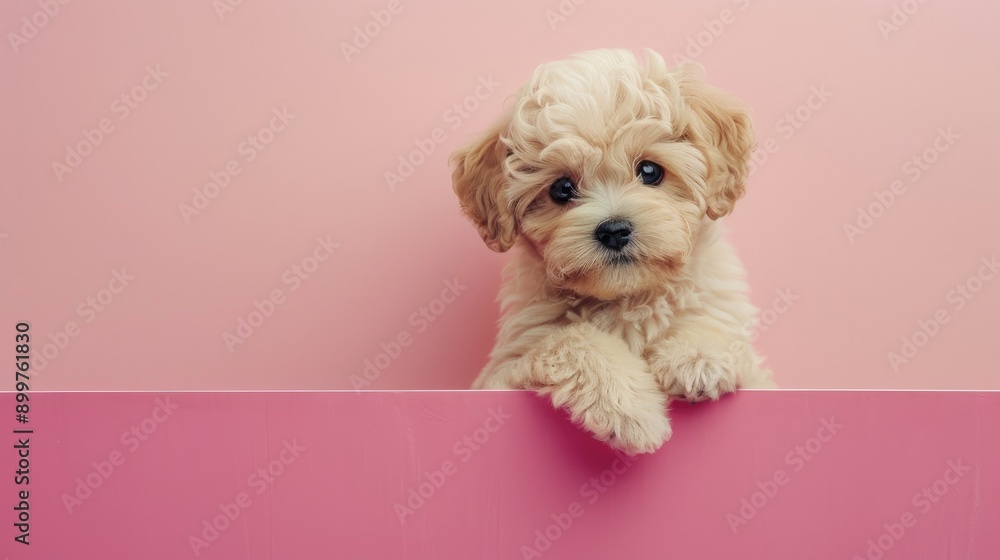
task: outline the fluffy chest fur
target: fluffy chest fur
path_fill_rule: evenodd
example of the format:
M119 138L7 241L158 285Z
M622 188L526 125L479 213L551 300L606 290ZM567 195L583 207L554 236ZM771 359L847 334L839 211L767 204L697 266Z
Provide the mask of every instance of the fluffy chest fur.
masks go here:
M669 297L665 295L657 297L624 300L612 302L583 302L568 309L566 315L567 322L584 321L589 322L603 331L616 335L624 340L632 352L641 355L648 344L666 335L670 327L670 320L673 315L676 303Z
M697 288L690 278L682 277L659 293L607 301L569 295L555 291L546 285L543 264L533 259L526 250L505 269L503 286L499 295L503 316L498 337L498 348L520 347L525 333L547 326L553 327L580 322L587 322L606 332L622 339L633 353L642 355L647 345L667 335L673 318L678 311L698 305L699 299Z

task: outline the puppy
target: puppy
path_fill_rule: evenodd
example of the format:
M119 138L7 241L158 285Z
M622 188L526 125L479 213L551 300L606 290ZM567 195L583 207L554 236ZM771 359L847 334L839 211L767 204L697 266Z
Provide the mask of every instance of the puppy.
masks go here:
M739 101L703 83L693 65L669 71L661 56L649 50L644 64L627 50L595 50L541 66L515 96L514 103L483 136L452 153L453 186L462 207L489 248L502 253L516 246L518 254L505 270L500 296L502 316L495 346L473 389L529 389L545 396L603 442L630 454L655 451L672 435L665 405L670 397L692 401L717 398L740 387L769 387L771 377L747 339L757 314L747 298L742 265L722 235L719 219L729 213L743 193L754 139L749 114Z

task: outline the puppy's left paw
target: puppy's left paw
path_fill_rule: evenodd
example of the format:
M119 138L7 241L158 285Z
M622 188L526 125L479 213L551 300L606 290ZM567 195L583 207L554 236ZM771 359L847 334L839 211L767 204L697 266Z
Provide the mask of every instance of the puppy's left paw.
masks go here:
M708 399L715 400L724 394L734 391L739 387L742 368L749 366L745 357L746 353L741 344L735 343L728 348L693 344L684 337L673 337L659 343L650 353L648 359L651 369L665 392L672 397L685 399L691 402L703 401Z

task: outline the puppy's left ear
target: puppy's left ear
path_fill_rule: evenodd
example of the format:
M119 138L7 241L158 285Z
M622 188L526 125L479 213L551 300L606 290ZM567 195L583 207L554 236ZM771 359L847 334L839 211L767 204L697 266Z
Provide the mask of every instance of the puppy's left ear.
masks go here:
M505 252L514 244L517 234L517 226L513 211L507 201L505 187L508 182L504 164L507 154L507 147L501 139L512 121L512 114L508 113L497 120L484 135L453 152L450 157L450 162L453 167L452 180L454 190L458 196L462 209L475 225L487 246L497 252Z
M747 108L736 98L704 83L700 75L699 65L685 64L674 71L673 75L681 95L693 113L688 125L687 136L705 152L708 166L707 215L713 220L730 213L738 199L744 194L746 181L749 174L749 163L755 143L751 120Z

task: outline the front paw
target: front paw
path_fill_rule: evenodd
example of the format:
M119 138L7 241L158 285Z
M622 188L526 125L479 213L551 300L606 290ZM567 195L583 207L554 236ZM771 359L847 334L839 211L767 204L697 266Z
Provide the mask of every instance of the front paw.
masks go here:
M734 391L740 384L740 371L753 365L747 358L748 354L742 343L734 342L729 348L695 344L683 337L674 337L664 341L650 353L649 360L651 369L665 392L672 397L685 399L692 402L702 401L708 399L715 400L724 394Z
M585 408L580 409L572 404L568 407L573 418L586 429L593 433L595 438L605 442L611 447L630 455L655 452L673 434L666 412L665 401L659 397L639 400L631 399L626 402L596 402Z
M549 397L556 408L566 409L574 422L614 448L630 454L655 452L672 434L666 411L666 398L650 374L646 361L628 348L622 339L604 332L587 323L577 323L556 331L544 339L519 361L523 388L535 389L539 394Z

